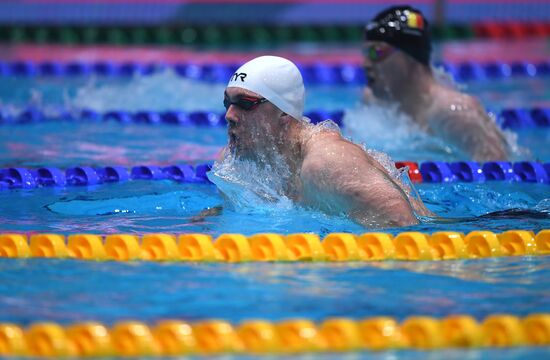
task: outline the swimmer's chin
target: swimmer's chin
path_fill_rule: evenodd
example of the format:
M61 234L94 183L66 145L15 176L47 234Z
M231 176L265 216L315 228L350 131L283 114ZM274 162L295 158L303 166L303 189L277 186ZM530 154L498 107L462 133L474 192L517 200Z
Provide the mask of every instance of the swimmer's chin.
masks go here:
M256 157L255 157L251 151L247 151L240 147L235 143L230 142L228 147L229 149L230 154L236 159L243 160L255 160Z
M228 147L229 150L232 155L236 157L243 153L242 145L239 143L235 136L231 136L229 140Z

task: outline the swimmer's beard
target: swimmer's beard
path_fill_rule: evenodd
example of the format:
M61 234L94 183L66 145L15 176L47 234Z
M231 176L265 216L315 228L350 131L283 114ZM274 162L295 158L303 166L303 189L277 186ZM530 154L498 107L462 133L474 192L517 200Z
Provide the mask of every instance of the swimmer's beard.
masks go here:
M229 142L227 147L229 151L226 154L222 160L223 161L230 159L239 160L253 160L251 156L248 151L245 151L235 135L231 135Z
M254 146L254 149L249 148L243 146L237 141L231 141L231 138L228 145L229 153L234 160L243 161L249 161L256 164L257 167L263 169L270 166L274 166L278 168L277 163L282 161L281 155L275 152L274 149L260 146Z
M253 152L249 151L246 151L238 146L238 145L239 144L230 142L228 146L229 150L229 153L232 159L242 161L247 161L256 162L256 156L254 156Z

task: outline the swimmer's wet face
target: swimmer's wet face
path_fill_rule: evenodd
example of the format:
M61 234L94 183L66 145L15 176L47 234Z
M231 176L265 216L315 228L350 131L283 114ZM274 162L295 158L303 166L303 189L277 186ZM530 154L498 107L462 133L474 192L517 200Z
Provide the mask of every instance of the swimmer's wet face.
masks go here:
M382 61L392 54L395 50L394 48L388 45L381 43L372 42L365 45L363 49L363 56L369 59L373 63L377 63Z
M393 6L378 13L365 27L365 41L363 45L365 72L369 81L369 86L376 97L387 100L394 100L407 92L409 85L419 71L417 64L429 69L431 50L430 32L428 22L419 10L408 6ZM395 51L391 52L387 47L392 47Z
M301 75L295 64L288 60L280 57L266 55L251 60L240 67L229 79L225 94L226 116L228 123L229 149L236 157L245 158L263 163L268 162L285 150L292 119L297 121L302 119L305 95L305 91Z
M411 59L408 59L406 55L394 47L382 41L366 41L363 45L363 66L368 84L375 96L381 99L393 100L395 93L406 84L406 80L409 78L411 69Z
M228 125L229 149L236 155L241 158L256 159L258 155L271 150L280 139L282 130L282 125L278 120L283 113L271 103L254 92L245 89L233 87L228 87L224 94L224 104L227 110L225 115Z

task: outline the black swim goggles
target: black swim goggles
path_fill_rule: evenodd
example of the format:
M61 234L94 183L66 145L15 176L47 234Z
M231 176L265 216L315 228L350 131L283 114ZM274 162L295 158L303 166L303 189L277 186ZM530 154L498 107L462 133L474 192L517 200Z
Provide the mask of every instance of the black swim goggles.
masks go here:
M259 98L243 96L238 99L239 100L232 101L228 96L224 96L223 104L226 110L227 111L232 104L246 111L252 110L261 104L268 101L266 98Z

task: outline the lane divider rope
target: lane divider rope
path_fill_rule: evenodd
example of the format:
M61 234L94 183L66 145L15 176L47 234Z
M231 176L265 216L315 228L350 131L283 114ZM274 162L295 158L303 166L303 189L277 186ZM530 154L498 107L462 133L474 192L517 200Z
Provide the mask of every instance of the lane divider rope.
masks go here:
M550 35L550 23L538 22L537 21L529 22L510 21L506 22L485 21L472 24L475 37L495 39L502 39L513 38L517 39L529 37L545 37Z
M36 169L19 168L8 168L0 169L0 189L7 188L11 189L22 188L27 189L31 188L52 186L56 187L94 185L106 183L123 182L131 180L163 180L167 179L179 182L190 183L210 183L206 174L211 168L211 164L201 164L194 166L187 164L180 164L161 167L157 166L135 166L130 169L120 166L94 167L84 166L72 167L65 170L54 167L44 167Z
M166 69L171 69L178 75L185 78L211 82L226 83L240 65L239 63L191 63L183 62L174 64L103 61L92 62L76 61L67 62L55 61L36 62L23 60L16 60L8 62L0 62L0 76L8 77L13 76L22 76L26 77L39 76L59 77L64 76L88 76L93 74L106 77L121 76L147 76ZM452 76L455 81L476 81L508 78L513 77L545 77L550 75L550 59L535 62L523 61L503 62L499 61L487 62L474 62L470 61L457 63L443 62L435 62L434 66L441 67ZM316 62L312 64L297 64L306 84L347 85L361 85L367 82L361 65L350 63L343 63L337 64Z
M22 124L35 123L49 120L62 121L87 121L91 122L112 121L127 124L133 123L138 124L167 124L187 126L226 126L225 113L210 111L196 111L192 112L178 111L155 111L145 110L133 112L129 111L115 110L100 112L89 109L75 110L61 109L45 112L31 107L17 111L0 108L0 124ZM499 113L494 113L498 125L503 128L519 129L526 128L550 128L550 108L535 107L530 109L524 108L516 108L504 109ZM307 112L303 114L310 119L312 123L317 124L329 118L341 127L345 126L343 121L345 110L341 109L330 111L320 109Z
M187 164L179 164L166 166L146 165L135 166L130 169L122 166L111 166L101 167L79 166L62 169L55 167L26 168L20 167L0 168L0 189L28 189L44 187L86 186L135 180L170 180L182 183L210 183L206 173L212 168L212 163L203 163L195 166ZM481 163L469 161L455 162L448 163L439 161L418 163L409 161L401 161L395 163L396 168L408 167L408 176L413 182L438 183L473 182L480 183L490 181L499 181L550 184L550 163L542 163L531 161L513 162L489 162Z
M148 233L141 236L130 234L114 234L110 235L80 234L65 235L52 233L37 233L29 235L18 233L0 233L0 257L11 258L46 258L77 259L97 261L175 261L240 263L247 262L350 262L395 260L406 261L423 261L469 259L510 256L550 255L550 230L541 230L538 234L525 230L509 230L498 234L490 231L480 230L466 234L450 231L436 232L431 235L419 232L402 232L394 237L390 234L377 232L358 235L347 233L330 233L321 240L318 235L311 233L301 233L286 235L270 233L256 234L248 237L242 234L223 234L214 239L208 234L184 234Z
M234 325L225 320L209 319L191 323L186 321L167 319L151 325L138 321L120 321L109 327L99 322L83 322L66 325L50 322L35 322L25 328L13 323L0 323L0 356L66 357L155 356L242 354L291 354L329 352L380 351L412 349L425 350L521 347L550 345L550 313L533 313L522 318L511 314L490 314L480 322L470 315L458 314L439 318L427 316L409 316L401 322L390 316L370 317L356 320L351 318L337 317L328 318L318 323L306 318L295 318L275 322L266 320L246 320Z
M213 25L202 26L197 24L184 26L173 25L151 26L97 26L93 25L59 26L30 25L24 26L0 26L0 41L13 44L28 42L42 44L84 44L143 45L151 44L160 45L202 45L218 47L232 45L258 45L265 46L296 42L359 43L362 39L364 24L323 24L313 25L303 24L274 26L244 25L217 26ZM431 26L433 40L440 40L481 38L502 39L525 39L531 37L545 37L550 35L550 23L533 21L528 22L508 21L486 21L469 24L446 24L441 26L435 25Z

